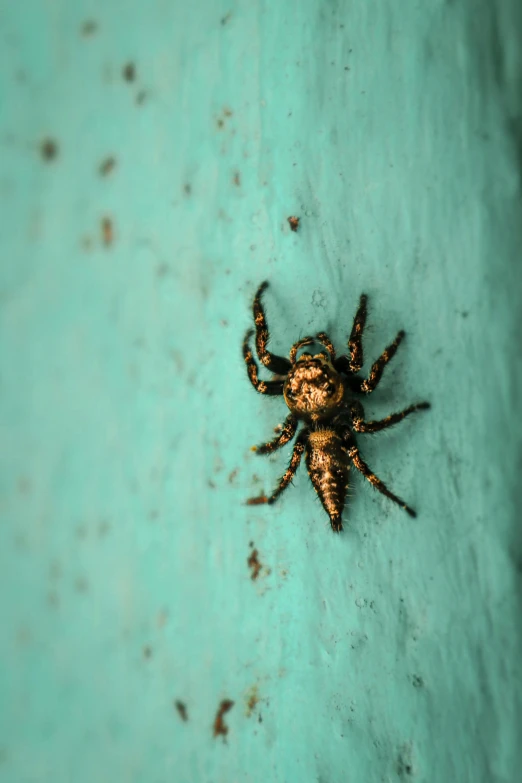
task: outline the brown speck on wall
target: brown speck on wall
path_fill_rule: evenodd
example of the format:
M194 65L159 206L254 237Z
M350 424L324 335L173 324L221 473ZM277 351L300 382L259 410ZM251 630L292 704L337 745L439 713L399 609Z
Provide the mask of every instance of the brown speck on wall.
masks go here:
M257 706L260 701L258 687L257 685L253 685L247 692L245 697L246 707L246 717L251 717L252 713L255 711Z
M129 62L124 66L123 71L123 78L129 82L133 82L136 78L136 68L133 62Z
M225 738L229 730L224 721L224 715L231 710L234 705L234 702L228 699L223 699L220 704L217 711L213 726L213 737L223 736Z
M112 221L109 217L104 217L101 222L101 226L102 240L103 244L107 247L111 245L114 238L114 234Z
M104 160L103 160L99 167L99 172L101 176L107 176L112 172L116 165L116 161L114 157L108 157Z
M300 218L295 216L291 216L287 218L287 219L291 229L293 232L297 232L299 227L300 219Z
M268 502L268 498L264 495L259 495L261 496L254 497L247 499L246 504L250 506L253 506L265 504Z
M44 161L49 162L57 158L58 152L58 145L53 139L47 138L42 141L40 146L40 150L42 157Z
M92 20L88 20L83 23L81 28L81 32L82 36L87 37L93 36L98 30L98 25L96 21Z
M248 558L247 563L251 571L251 579L255 581L258 577L262 566L259 560L258 555L259 554L257 549L253 549Z

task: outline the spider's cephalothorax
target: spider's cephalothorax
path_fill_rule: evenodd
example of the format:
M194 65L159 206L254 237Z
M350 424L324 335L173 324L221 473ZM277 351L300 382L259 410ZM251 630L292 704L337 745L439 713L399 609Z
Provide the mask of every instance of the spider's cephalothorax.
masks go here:
M345 389L342 378L330 363L324 353L314 355L304 354L291 366L284 384L283 393L288 408L297 415L315 422L327 417L336 413L344 397Z
M253 311L256 328L256 349L260 362L277 377L269 382L258 379L258 368L249 345L253 332L249 329L243 343L243 353L250 381L259 393L271 395L282 395L290 411L280 432L276 438L253 449L260 454L270 453L286 444L295 436L299 421L305 423L297 437L289 466L272 495L268 497L257 498L256 502L273 503L290 483L305 452L309 476L335 531L342 531L342 515L348 487L350 464L360 471L377 490L399 505L412 516L416 515L414 510L390 491L370 469L360 455L353 433L374 433L397 423L413 412L429 408L430 404L426 402L415 404L380 421L365 421L364 410L356 395L367 395L377 387L385 366L395 354L405 334L401 331L372 366L367 379L357 376L363 364L362 335L366 319L367 297L362 294L348 343L349 356L344 355L337 358L333 345L325 333L319 333L314 337L305 337L292 346L288 359L273 354L267 350L269 335L261 298L269 283L264 282L259 288L254 299ZM304 353L297 359L299 349L319 342L326 349L317 354Z

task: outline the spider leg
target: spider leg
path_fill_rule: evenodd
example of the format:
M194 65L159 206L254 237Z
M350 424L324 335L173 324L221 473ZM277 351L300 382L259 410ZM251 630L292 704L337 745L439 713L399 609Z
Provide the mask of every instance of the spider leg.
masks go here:
M331 362L334 363L336 358L336 353L333 344L328 336L325 332L321 332L316 335L316 339L323 344L327 351Z
M362 337L367 315L367 296L363 293L360 298L359 306L355 316L348 344L351 359L349 363L350 370L353 374L359 372L363 364L363 356Z
M254 451L258 454L268 454L280 448L290 441L295 435L297 427L297 419L294 414L290 413L285 420L281 433L277 437L270 441L261 445L252 447L252 451Z
M371 484L381 493L400 506L411 516L416 518L416 512L410 507L400 498L390 491L386 486L372 471L360 455L359 450L351 433L346 429L343 434L343 439L348 448L348 455L356 469L360 471Z
M260 393L270 395L283 395L283 381L260 381L258 377L258 368L249 346L249 340L253 333L253 330L249 330L246 334L243 343L243 354L244 360L247 366L247 370L250 381L256 390Z
M290 350L289 357L292 366L294 363L295 365L297 353L300 348L313 344L315 342L315 338L311 336L306 336L294 344Z
M359 306L355 316L348 344L350 354L350 358L345 355L338 357L334 362L335 369L349 376L360 371L363 364L363 354L362 337L366 321L367 313L367 296L363 293L360 298ZM354 391L360 391L360 386L361 382L357 379L352 379L351 385Z
M412 405L402 411L390 415L383 419L369 422L364 420L364 410L362 404L358 401L354 401L350 406L350 416L353 428L356 432L365 433L374 433L392 426L401 421L407 416L416 411L429 409L431 406L429 402L424 402Z
M275 374L284 375L287 373L290 367L290 363L287 359L271 353L267 350L267 346L269 339L269 333L264 310L261 299L264 292L268 286L268 282L264 281L260 286L255 296L253 304L253 314L256 327L256 348L258 357L262 364Z
M398 347L405 336L405 332L401 330L393 342L385 349L380 357L374 363L371 368L368 378L362 381L360 389L362 393L370 393L374 391L378 384L382 376L384 368L388 362L392 359L396 352Z
M305 449L306 443L309 433L309 429L307 428L301 430L295 443L291 459L288 468L281 478L277 488L267 500L267 504L273 504L279 496L288 486L291 482L296 472L301 460L302 455Z

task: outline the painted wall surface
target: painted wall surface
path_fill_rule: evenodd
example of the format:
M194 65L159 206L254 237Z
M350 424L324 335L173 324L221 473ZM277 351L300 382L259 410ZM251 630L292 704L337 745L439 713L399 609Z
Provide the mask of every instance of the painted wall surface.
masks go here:
M5 2L1 2L0 191L2 221L0 375L1 469L1 681L0 780L9 783L225 783L377 783L381 781L516 783L522 763L521 486L522 363L520 358L522 210L522 7L518 0L400 0L177 1ZM342 351L361 291L371 297L365 369L402 327L409 335L366 410L374 419L426 398L434 408L379 436L358 439L369 465L420 513L414 521L355 475L343 535L333 536L304 470L275 507L245 505L246 499L272 489L287 463L290 449L261 459L249 447L271 437L286 413L282 400L262 398L248 384L240 350L255 288L269 278L266 302L274 350L285 353L298 337L326 327ZM234 702L217 728L229 733L212 736L221 701ZM302 218L296 234L285 221L291 214Z

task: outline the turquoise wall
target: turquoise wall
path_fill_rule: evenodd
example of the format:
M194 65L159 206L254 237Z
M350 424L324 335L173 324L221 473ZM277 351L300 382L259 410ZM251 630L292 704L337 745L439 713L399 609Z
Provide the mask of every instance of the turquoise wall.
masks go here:
M232 2L1 1L0 193L2 219L1 298L1 681L0 780L9 783L225 783L374 783L396 781L512 783L519 779L522 685L520 481L522 397L521 328L522 8L519 1L307 0ZM371 297L366 359L373 360L402 326L409 335L366 411L375 419L420 399L432 400L432 411L360 442L369 465L420 513L414 521L355 476L343 535L334 537L303 469L276 507L249 507L244 500L274 487L290 450L263 459L250 452L285 417L284 403L256 395L247 382L240 350L255 287L266 277L272 283L265 299L275 350L285 353L296 338L326 327L340 348L346 339L361 290ZM235 702L222 719L229 735L212 736L221 701ZM261 569L256 580L247 562L255 548ZM301 216L300 230L292 234L287 216Z

